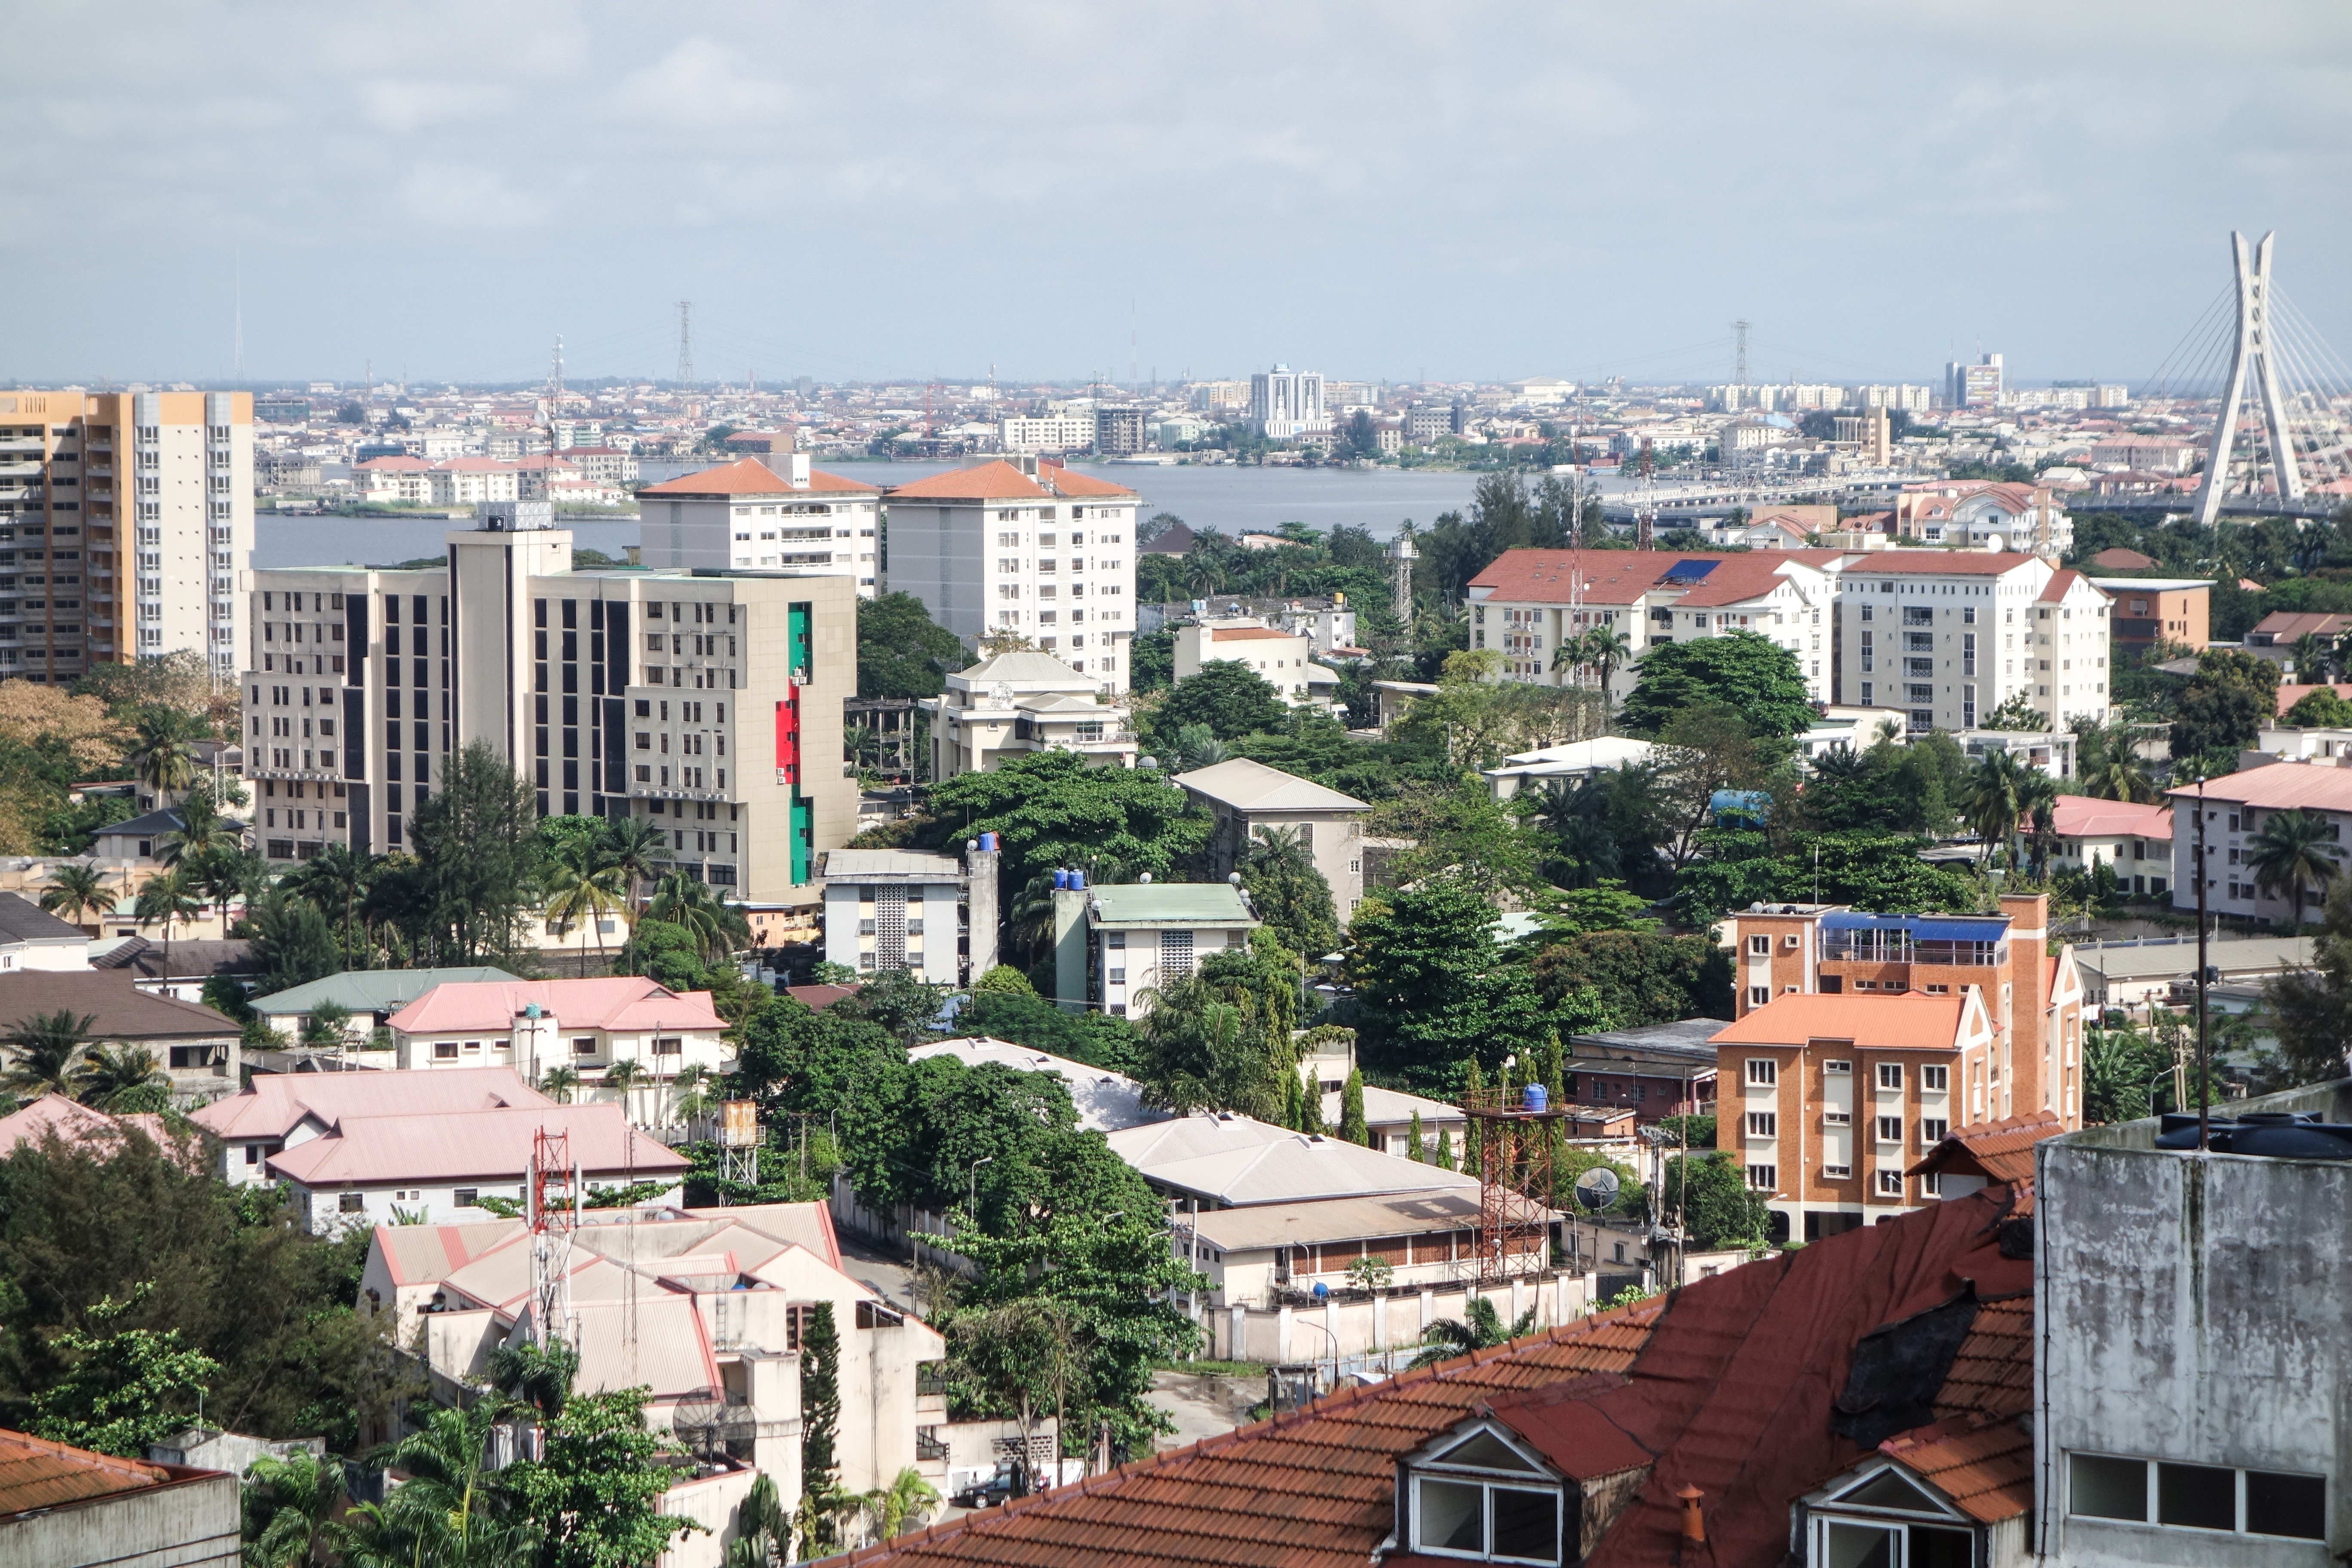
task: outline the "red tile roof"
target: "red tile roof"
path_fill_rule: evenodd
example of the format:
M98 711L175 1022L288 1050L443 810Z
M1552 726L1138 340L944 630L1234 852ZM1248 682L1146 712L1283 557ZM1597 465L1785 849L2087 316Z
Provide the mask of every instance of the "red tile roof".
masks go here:
M2039 599L2042 603L2057 603L2063 600L2074 584L2084 580L2079 573L2072 569L2062 569L2053 574Z
M1787 1552L1790 1503L1869 1452L1829 1426L1858 1342L1874 1329L1956 1299L2014 1293L2016 1265L1999 1258L1987 1236L2010 1206L2007 1189L1991 1188L1698 1281L1669 1296L1315 1403L1303 1411L853 1554L853 1563L988 1563L1012 1568L1096 1568L1098 1563L1216 1564L1237 1568L1361 1568L1393 1529L1395 1462L1475 1412L1531 1433L1573 1473L1610 1474L1647 1461L1651 1471L1587 1562L1595 1568L1668 1562L1679 1542L1682 1487L1695 1484L1706 1495L1710 1568L1777 1568Z
M2146 570L2158 564L2154 558L2124 547L2114 547L2096 553L2092 559L2093 565L2110 571Z
M638 493L643 496L688 498L747 495L793 495L818 491L880 494L878 488L813 468L806 489L798 489L759 460L746 458L732 463L644 487Z
M2305 684L2282 683L2277 691L2276 710L2280 717L2286 715L2302 698L2315 690L2329 689L2340 698L2352 700L2352 683L2334 683L2325 686L2315 683Z
M2011 1420L1987 1426L1955 1426L1939 1424L1889 1438L1879 1448L1931 1483L1955 1505L1982 1522L1996 1523L2025 1513L2033 1505L2033 1442L2022 1422Z
M2172 834L2170 807L2160 804L2121 802L2089 796L2062 795L2055 798L2053 828L2061 837L2095 837L2119 835L2169 841Z
M1801 1046L1812 1039L1850 1039L1868 1048L1955 1048L1958 1045L1967 998L1913 992L1892 995L1781 994L1711 1037L1716 1045Z
M2251 635L2266 637L2278 643L2293 643L2304 636L2335 637L2352 626L2352 615L2337 613L2279 611L2266 616L2251 629Z
M164 1466L92 1452L11 1430L0 1429L0 1518L64 1506L164 1484L175 1478Z
M1067 497L1110 496L1135 497L1136 491L1065 468L1042 466L1034 479L1009 462L1000 460L965 468L952 469L889 489L891 500L1034 500Z
M2045 1110L1953 1130L1908 1171L1906 1174L1950 1173L1979 1175L1991 1182L2029 1187L2034 1176L2034 1144L2066 1131L2056 1111Z
M1938 1419L1963 1417L1989 1419L2011 1416L2031 1410L2033 1401L2034 1299L2030 1295L1981 1303L1970 1330L1956 1355L1934 1405Z

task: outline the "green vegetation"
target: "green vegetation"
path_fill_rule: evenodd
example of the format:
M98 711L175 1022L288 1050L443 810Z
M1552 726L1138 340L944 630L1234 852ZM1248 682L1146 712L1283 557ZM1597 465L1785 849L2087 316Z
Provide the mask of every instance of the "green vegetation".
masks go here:
M958 637L932 621L921 601L906 593L892 592L859 602L857 612L857 695L862 698L925 698L938 696L944 689L944 678L973 662Z
M1622 710L1620 720L1632 733L1659 735L1689 709L1705 706L1726 708L1740 716L1755 734L1785 739L1811 727L1816 719L1796 655L1762 637L1747 631L1654 647L1641 661L1637 685Z

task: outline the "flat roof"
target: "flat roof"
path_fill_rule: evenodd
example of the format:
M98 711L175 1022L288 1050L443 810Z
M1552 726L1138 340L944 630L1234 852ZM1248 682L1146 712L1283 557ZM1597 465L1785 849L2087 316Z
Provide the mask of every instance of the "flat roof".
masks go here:
M1481 1203L1476 1188L1363 1197L1346 1197L1203 1211L1196 1216L1178 1215L1178 1226L1192 1225L1202 1240L1223 1251L1250 1251L1287 1246L1448 1232L1476 1227L1480 1221Z
M1126 926L1199 924L1255 927L1260 923L1238 889L1223 881L1208 883L1117 884L1090 888L1090 919L1093 925Z
M906 879L927 882L956 882L961 880L962 865L955 857L947 854L900 849L861 849L841 848L829 851L825 856L823 875L826 880L877 880Z

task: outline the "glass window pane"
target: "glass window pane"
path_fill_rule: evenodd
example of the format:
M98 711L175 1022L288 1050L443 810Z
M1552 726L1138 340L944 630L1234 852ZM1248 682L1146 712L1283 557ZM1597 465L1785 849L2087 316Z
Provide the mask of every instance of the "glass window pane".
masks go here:
M2142 1460L2076 1454L2070 1456L2069 1510L2074 1515L2147 1522L2147 1464Z
M1494 1556L1548 1563L1558 1563L1559 1536L1558 1492L1497 1488L1493 1489Z
M1439 1455L1434 1463L1533 1473L1535 1468L1490 1432L1480 1432L1465 1442Z
M2236 1478L2233 1468L2163 1462L2158 1465L2158 1522L2166 1525L2233 1531L2236 1526Z
M1827 1568L1894 1568L1894 1532L1888 1529L1832 1521L1827 1524Z
M1484 1489L1476 1485L1423 1479L1417 1480L1418 1513L1415 1536L1421 1549L1444 1549L1477 1552L1485 1551Z
M2277 1474L2250 1470L2245 1473L2246 1500L2245 1529L2252 1533L2315 1540L2326 1539L2326 1482L2323 1477Z
M1906 1568L1972 1568L1973 1539L1971 1533L1963 1530L1913 1525L1908 1531Z

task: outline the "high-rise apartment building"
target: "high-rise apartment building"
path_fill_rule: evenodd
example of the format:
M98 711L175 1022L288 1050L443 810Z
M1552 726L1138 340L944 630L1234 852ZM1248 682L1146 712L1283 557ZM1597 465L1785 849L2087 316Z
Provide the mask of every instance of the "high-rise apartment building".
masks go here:
M2031 553L1981 550L1886 550L1846 556L1836 568L1832 702L1901 709L1914 731L1978 730L2009 699L2019 696L2047 719L2047 729L2063 733L2083 718L2105 721L2110 711L2110 597L2086 578Z
M1126 457L1139 455L1147 449L1149 439L1146 410L1134 406L1108 406L1097 408L1094 417L1094 450L1101 457Z
M983 636L1003 633L1026 638L1115 696L1128 689L1127 646L1134 632L1134 522L1140 498L1134 490L1032 458L982 461L891 489L886 497L890 552L886 586L920 598L932 618L975 648Z
M772 468L753 458L648 486L639 491L641 557L645 565L662 569L776 571L796 575L841 575L855 579L860 597L874 597L879 575L879 489L811 468L806 454L776 454Z
M839 759L842 701L855 693L856 586L847 575L793 576L770 570L573 570L572 533L551 527L548 502L487 503L479 528L447 533L446 563L414 571L351 566L268 570L256 574L246 675L247 766L260 845L271 861L307 860L331 843L375 853L412 848L414 814L443 782L450 755L478 740L535 785L541 813L647 819L669 837L671 865L761 910L812 905L820 898L814 858L854 834L857 795Z
M1250 420L1261 436L1270 440L1283 440L1303 436L1328 434L1334 426L1326 406L1324 379L1319 373L1292 370L1279 363L1269 372L1253 374L1251 387Z
M96 664L125 662L185 648L203 651L216 678L234 679L244 613L241 587L253 543L252 401L245 393L89 393L70 391L0 393L0 676L69 682Z
M2004 397L2003 355L1987 353L1974 364L1955 361L1947 365L1947 405L1955 408L1989 408L2000 405Z

